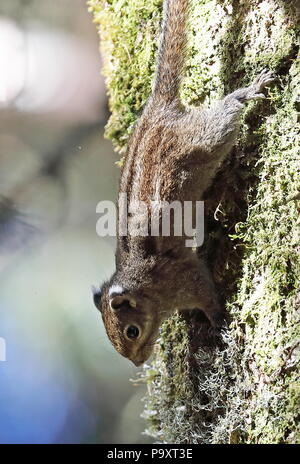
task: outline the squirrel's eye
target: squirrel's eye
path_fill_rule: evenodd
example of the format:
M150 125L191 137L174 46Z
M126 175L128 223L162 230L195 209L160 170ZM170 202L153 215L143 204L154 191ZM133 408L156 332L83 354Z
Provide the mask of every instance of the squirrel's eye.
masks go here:
M131 339L135 339L138 338L140 333L139 328L133 325L130 325L126 330L126 334L127 338Z

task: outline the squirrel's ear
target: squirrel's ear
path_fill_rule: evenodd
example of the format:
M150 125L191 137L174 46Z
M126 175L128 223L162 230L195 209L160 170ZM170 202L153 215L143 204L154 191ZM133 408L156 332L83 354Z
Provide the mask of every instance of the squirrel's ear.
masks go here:
M94 286L92 286L93 300L95 305L97 309L101 311L101 305L100 305L102 293L101 294L101 289L98 288Z
M110 300L110 305L111 309L115 310L136 308L136 300L131 295L127 294L124 294L120 295L114 295Z

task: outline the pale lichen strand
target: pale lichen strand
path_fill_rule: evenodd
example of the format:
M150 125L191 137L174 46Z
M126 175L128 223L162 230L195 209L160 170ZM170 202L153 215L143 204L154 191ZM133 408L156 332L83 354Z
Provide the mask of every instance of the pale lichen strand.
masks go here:
M218 251L214 255L212 268L231 317L230 328L223 333L223 345L214 348L202 346L192 356L194 364L190 363L191 355L185 323L178 315L167 321L162 328L161 339L154 361L145 367L142 375L148 386L144 415L148 424L147 433L159 441L173 443L299 443L299 366L299 278L300 274L299 251L299 203L287 200L297 193L300 184L299 151L299 26L295 2L275 0L256 0L241 2L226 0L192 0L186 77L180 94L187 104L208 103L241 85L247 84L264 67L274 70L278 77L266 101L252 103L245 111L238 145L217 179L207 209L210 214L218 207L218 223L226 238L214 226L210 232ZM100 32L111 114L106 133L118 151L124 153L128 137L151 88L161 12L161 0L90 0L89 4Z

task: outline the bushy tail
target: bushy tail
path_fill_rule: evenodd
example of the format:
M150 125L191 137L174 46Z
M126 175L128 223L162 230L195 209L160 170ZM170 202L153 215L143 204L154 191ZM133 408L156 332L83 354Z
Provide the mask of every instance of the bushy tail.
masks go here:
M154 85L153 96L168 101L174 100L177 96L184 63L186 43L186 26L188 10L189 0L164 0L164 8L162 30L158 54L156 75Z

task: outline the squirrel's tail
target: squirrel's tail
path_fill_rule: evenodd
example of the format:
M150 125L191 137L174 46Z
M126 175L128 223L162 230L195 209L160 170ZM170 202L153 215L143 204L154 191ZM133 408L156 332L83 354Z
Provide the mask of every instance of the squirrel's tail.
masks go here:
M181 78L185 55L186 43L186 28L189 0L164 0L164 8L162 30L158 54L156 75L154 83L153 94L154 98L158 98L167 101L171 101L175 99L177 95Z

